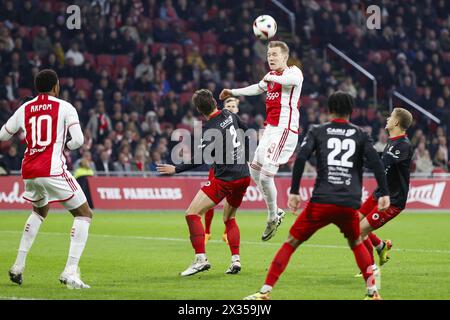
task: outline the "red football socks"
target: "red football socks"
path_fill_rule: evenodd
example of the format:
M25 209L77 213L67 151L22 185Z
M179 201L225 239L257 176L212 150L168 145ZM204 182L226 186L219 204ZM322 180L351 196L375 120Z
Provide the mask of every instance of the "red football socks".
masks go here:
M363 242L368 251L371 258L371 264L373 265L375 262L373 256L373 246L371 240L368 238L366 238Z
M214 209L209 209L205 214L205 233L207 234L211 234L211 225L214 214Z
M240 239L240 233L239 228L234 217L231 219L225 222L227 238L228 240L228 244L230 248L232 256L233 255L239 255Z
M382 241L381 239L377 237L374 233L373 234L372 232L368 234L368 236L371 241L373 245L373 246L377 247Z
M188 215L187 214L186 219L189 229L191 242L196 254L204 254L205 252L205 234L203 226L201 221L201 217L197 215Z
M352 249L358 266L366 282L367 287L373 287L375 284L375 279L373 276L373 272L370 254L369 253L364 243L360 243ZM372 259L373 261L373 256Z
M289 261L291 256L295 252L295 248L288 243L284 243L277 253L272 262L268 273L265 282L265 284L273 287L278 280L280 276L284 271Z

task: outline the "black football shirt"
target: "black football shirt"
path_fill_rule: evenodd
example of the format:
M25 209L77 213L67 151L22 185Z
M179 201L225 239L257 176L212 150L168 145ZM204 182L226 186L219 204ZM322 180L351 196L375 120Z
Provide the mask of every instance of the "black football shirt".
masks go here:
M380 195L388 195L387 184L383 166L377 152L374 148L372 138L359 127L342 119L336 119L324 124L311 126L301 145L294 167L290 194L299 194L300 179L303 173L305 162L315 150L317 161L317 176L310 202L328 204L334 204L357 209L361 206L363 166L365 157L373 169L379 187Z
M208 121L205 122L202 129L202 138L199 144L195 146L202 155L202 159L196 159L195 154L192 158L190 164L180 164L175 166L178 173L197 167L205 163L211 165L214 171L214 176L220 180L229 181L233 181L250 176L249 170L247 162L248 156L246 148L245 133L247 127L238 116L226 109L222 109L213 114Z
M390 196L391 205L401 209L405 208L409 191L410 171L411 163L413 155L413 148L411 142L405 135L401 135L401 136L390 138L384 150L381 158L384 165ZM377 188L374 193L376 198L380 197L381 193L379 188Z

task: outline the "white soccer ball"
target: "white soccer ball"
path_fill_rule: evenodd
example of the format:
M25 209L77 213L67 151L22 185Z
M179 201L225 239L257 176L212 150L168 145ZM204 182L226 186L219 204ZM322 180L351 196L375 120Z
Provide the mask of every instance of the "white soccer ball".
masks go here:
M262 15L258 17L254 20L253 26L253 30L256 37L260 39L265 40L272 38L276 33L277 29L277 24L274 18L268 15Z

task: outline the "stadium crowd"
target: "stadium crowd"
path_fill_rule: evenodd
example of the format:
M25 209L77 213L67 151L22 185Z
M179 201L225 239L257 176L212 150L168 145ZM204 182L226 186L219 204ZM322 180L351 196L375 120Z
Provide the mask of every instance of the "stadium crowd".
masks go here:
M282 31L290 29L285 18L269 1L235 0L202 0L194 7L185 0L116 0L72 1L81 7L81 30L70 30L66 24L66 4L58 1L4 0L0 9L0 127L7 120L25 97L33 94L33 77L41 68L52 68L60 75L61 98L71 102L78 111L85 135L85 146L74 152L65 151L71 171L82 168L83 174L93 175L97 171L113 172L156 171L156 163L170 162L170 153L176 142L170 140L176 128L192 129L199 115L190 102L191 93L198 88L209 88L217 98L221 89L245 86L259 81L267 71L265 63L265 44L255 39L252 30L253 18L262 13L271 14L281 24L278 39L288 41L291 51L290 64L298 65L304 72L301 111L302 133L312 124L325 122L326 97L336 89L348 91L354 96L356 105L352 121L364 127L372 134L380 153L388 141L384 126L389 96L394 89L426 109L441 120L440 126L414 111L415 122L408 134L415 147L414 170L421 173L447 172L449 163L447 141L450 137L450 5L448 1L420 1L384 0L381 5L382 21L380 30L367 30L365 11L368 1L334 1L292 0L287 7L296 14L296 37ZM240 98L239 114L250 128L264 128L264 96ZM327 43L331 43L376 76L378 84L378 105L374 105L371 96L371 84L329 52L325 55ZM1 145L0 167L8 170L19 170L24 146L18 136L13 142ZM310 161L309 170L314 172L314 161ZM293 160L281 170L290 170ZM394 100L397 105L410 108L400 101Z

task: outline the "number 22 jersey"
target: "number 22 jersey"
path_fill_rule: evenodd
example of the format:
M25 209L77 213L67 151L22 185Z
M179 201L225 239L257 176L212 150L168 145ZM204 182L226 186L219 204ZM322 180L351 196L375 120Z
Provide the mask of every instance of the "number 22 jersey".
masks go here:
M384 196L389 194L383 166L369 135L357 126L343 119L335 119L325 124L312 126L302 143L294 166L291 189L290 193L298 194L300 180L306 160L315 150L317 159L317 177L312 195L311 202L327 204L333 204L357 209L361 206L363 166L365 160L370 168L372 168L379 186L380 196Z
M22 163L22 178L29 179L40 177L48 177L61 175L67 170L65 157L63 153L69 127L80 123L76 109L70 103L52 96L44 94L39 94L38 96L20 106L11 118L5 123L5 128L8 133L12 135L22 129L25 134L25 138L27 146Z

